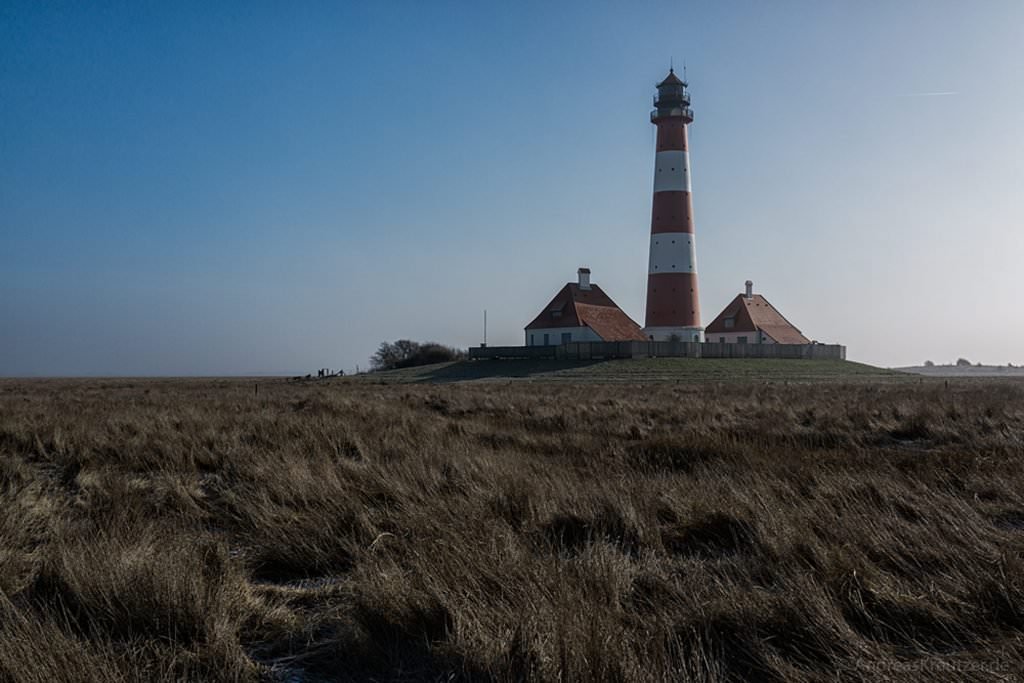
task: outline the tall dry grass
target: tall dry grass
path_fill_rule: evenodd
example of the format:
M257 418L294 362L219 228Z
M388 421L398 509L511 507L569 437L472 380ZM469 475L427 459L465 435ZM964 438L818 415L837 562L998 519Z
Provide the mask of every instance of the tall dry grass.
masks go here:
M429 386L262 382L257 396L250 381L0 381L0 681L259 680L692 680L696 681L1015 680L1024 673L1024 385L1009 383L881 385L586 385L526 383Z

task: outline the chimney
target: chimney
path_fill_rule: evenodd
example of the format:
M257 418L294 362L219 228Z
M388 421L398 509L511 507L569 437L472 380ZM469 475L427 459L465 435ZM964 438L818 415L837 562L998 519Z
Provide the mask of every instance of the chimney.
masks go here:
M753 283L751 280L747 280L745 284L745 297L748 299L752 299L753 295Z
M578 269L578 285L580 290L588 290L591 288L590 281L590 269L582 267Z

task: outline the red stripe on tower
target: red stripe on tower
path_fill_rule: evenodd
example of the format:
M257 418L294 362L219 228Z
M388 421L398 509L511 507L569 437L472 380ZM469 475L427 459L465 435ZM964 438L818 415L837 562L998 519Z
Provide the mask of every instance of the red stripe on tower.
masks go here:
M658 86L650 121L657 126L657 137L646 314L644 333L656 342L677 339L684 341L703 341L703 330L701 326L697 280L696 253L688 149L688 126L693 120L686 82L678 78L670 68L670 73Z

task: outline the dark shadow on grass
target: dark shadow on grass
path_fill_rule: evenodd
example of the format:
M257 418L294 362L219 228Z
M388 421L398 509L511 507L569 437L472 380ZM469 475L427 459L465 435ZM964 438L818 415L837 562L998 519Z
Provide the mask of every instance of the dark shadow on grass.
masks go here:
M547 547L572 556L579 554L587 546L597 541L604 541L615 546L624 553L631 556L637 555L641 546L639 531L613 506L605 505L587 519L574 514L560 514L555 516L541 527L541 534Z
M723 513L715 512L683 528L671 527L662 531L662 541L667 551L675 555L708 558L720 557L754 552L758 544L758 536L753 526L745 520Z
M317 680L356 681L464 681L489 680L488 672L454 652L449 643L455 627L453 615L440 604L412 606L396 611L357 599L351 616L352 622L335 636L334 646L323 649L318 655L305 661L305 671Z

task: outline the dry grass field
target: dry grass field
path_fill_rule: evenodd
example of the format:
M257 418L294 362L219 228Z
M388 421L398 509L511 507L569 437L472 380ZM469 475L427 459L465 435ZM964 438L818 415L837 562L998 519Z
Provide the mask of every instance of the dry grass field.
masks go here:
M788 382L783 375L729 382L517 381L434 384L260 381L258 396L252 380L0 380L0 681L356 680L653 681L1021 680L1024 671L1024 383L857 379L836 372L829 381Z

